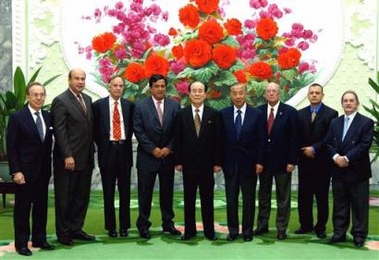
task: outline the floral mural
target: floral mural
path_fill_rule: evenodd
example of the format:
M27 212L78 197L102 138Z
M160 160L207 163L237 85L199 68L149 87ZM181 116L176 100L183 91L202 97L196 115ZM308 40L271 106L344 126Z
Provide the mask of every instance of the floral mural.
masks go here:
M292 15L291 9L279 6L266 0L250 0L251 17L243 20L239 18L225 18L225 7L230 3L226 0L190 0L175 13L166 11L154 1L132 0L127 3L119 1L113 6L104 6L96 8L92 15L82 17L96 23L101 23L105 18L113 20L113 24L108 30L93 36L92 42L87 44L83 43L78 44L79 52L96 65L96 78L99 84L105 85L113 74L122 75L126 83L125 98L135 101L148 94L148 77L155 73L164 74L169 80L168 95L179 100L184 105L188 103L188 84L193 81L202 81L209 86L207 103L218 110L230 104L229 89L232 84L239 82L247 84L250 104L257 105L264 102L263 94L267 81L275 81L280 84L282 91L282 100L286 101L300 89L313 81L317 72L317 64L315 60L308 61L302 59L303 55L317 39L317 34L312 30L307 28L299 21L295 21L288 32L279 33L281 17ZM167 22L169 15L177 15L181 24L169 25L169 30L164 33L157 31L154 24Z

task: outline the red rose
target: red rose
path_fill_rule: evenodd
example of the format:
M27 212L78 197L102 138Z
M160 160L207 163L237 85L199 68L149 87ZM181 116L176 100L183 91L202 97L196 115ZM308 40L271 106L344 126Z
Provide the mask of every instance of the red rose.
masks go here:
M259 61L260 62L253 63L248 70L251 75L252 76L261 80L266 80L270 78L273 74L273 72L271 66L265 62Z
M274 37L275 37L278 31L278 27L276 22L270 18L262 18L261 20L257 22L257 26L256 29L258 36L264 40L269 40Z
M171 50L172 53L174 57L178 60L182 58L183 56L183 46L181 45L175 45L177 46L173 46Z
M179 9L179 19L181 23L185 26L190 26L188 27L194 28L199 24L200 20L200 18L198 10L194 5L190 4L187 5Z
M125 78L129 81L135 83L136 83L145 78L145 70L143 65L138 63L130 63L126 68L124 73L123 76Z
M279 54L278 57L278 64L280 68L285 69L290 69L295 67L299 64L301 56L301 52L298 49L294 48L290 48L285 52Z
M210 14L218 10L219 0L195 0L195 1L198 6L200 10L201 11L207 14Z
M116 37L113 33L109 32L107 32L100 35L96 36L92 39L92 47L95 51L100 53L104 53L110 50L115 42L116 42Z
M176 37L174 36L177 36L178 33L176 29L172 27L169 29L168 35Z
M207 42L203 40L202 40L195 39L188 41L185 46L183 52L187 63L194 67L201 67L207 64L211 59L212 55L211 51L211 47Z
M165 76L166 76L169 70L169 64L168 60L163 57L159 56L160 55L153 54L148 57L145 62L145 74L148 78L149 77L154 74L159 74Z
M229 35L238 35L242 34L242 24L238 19L232 18L233 19L228 19L226 23L224 23L224 26L227 31Z
M233 74L236 78L239 83L247 83L247 81L246 72L243 70L239 70L234 72L233 73Z
M213 20L208 20L203 23L199 28L199 38L206 41L210 44L214 44L220 42L224 37L223 29L217 21Z
M219 44L213 49L212 53L212 57L215 63L222 69L229 69L233 64L236 60L236 50L228 45L224 44Z

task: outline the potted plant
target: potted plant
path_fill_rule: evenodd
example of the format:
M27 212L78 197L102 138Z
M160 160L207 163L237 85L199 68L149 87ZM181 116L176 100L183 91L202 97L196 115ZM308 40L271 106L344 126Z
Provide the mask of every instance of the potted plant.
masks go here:
M371 149L374 154L374 156L372 162L376 160L379 156L379 104L375 101L372 99L370 99L370 104L371 102L372 107L370 108L364 105L363 104L364 109L372 115L374 122L375 120L374 131L373 142L372 147ZM377 73L376 83L372 78L369 78L368 82L370 86L374 89L377 94L379 95L379 70Z
M42 67L37 70L27 82L25 78L24 74L21 68L17 67L14 73L13 78L13 90L7 91L4 93L0 93L0 162L6 162L3 167L8 167L7 161L6 146L6 134L8 121L10 116L14 113L22 108L26 103L26 89L27 85L31 82L36 81ZM1 177L4 181L9 175L9 170L4 169L0 169ZM46 86L60 76L60 74L52 77L42 84Z

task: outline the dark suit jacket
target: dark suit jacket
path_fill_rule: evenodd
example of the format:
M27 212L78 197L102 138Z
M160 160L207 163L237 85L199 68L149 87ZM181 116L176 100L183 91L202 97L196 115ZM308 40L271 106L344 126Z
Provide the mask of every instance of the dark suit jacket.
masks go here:
M291 106L280 102L276 116L272 127L270 137L267 133L267 128L265 131L265 138L266 142L265 147L265 158L264 169L276 173L285 173L287 164L291 164L296 165L298 161L298 143L297 128L298 124L297 117L297 110ZM262 116L267 127L267 103L258 107L262 112Z
M299 126L299 130L298 135L300 148L308 146L313 146L316 152L314 159L310 159L304 156L300 150L299 161L299 170L310 171L316 167L318 171L318 174L330 174L327 169L330 169L332 162L327 154L324 141L328 131L329 126L333 118L338 117L338 112L324 104L322 104L312 124L311 121L311 112L310 106L304 107L298 111Z
M183 171L194 173L201 173L213 171L213 166L217 165L222 166L221 136L220 129L221 125L219 112L209 107L205 106L201 120L201 125L199 137L197 137L194 121L194 117L192 111L192 107L189 106L182 109L176 118L175 127L175 147L177 148L175 151L175 165L183 165Z
M364 181L370 178L372 174L369 155L369 149L372 142L374 130L374 122L369 118L357 113L350 125L350 126L343 141L342 140L342 135L344 124L344 115L334 119L332 121L325 141L327 145L328 153L331 159L336 153L345 156L349 159L349 166L345 168L341 168L334 166L332 170L332 177L348 182L357 182Z
M51 108L54 130L55 141L54 158L54 166L58 169L64 169L64 159L68 157L74 157L75 163L75 170L82 170L86 167L94 167L93 121L94 120L92 108L92 102L91 97L83 93L82 94L87 110L87 117L85 114L78 100L68 88L66 91L54 98Z
M52 128L50 116L47 111L42 111L42 115L46 126L46 133L43 143L41 140L33 117L28 107L26 106L11 116L9 121L7 133L7 147L10 170L11 174L18 172L22 172L27 183L31 183L43 179L48 180L51 175L51 162L52 140Z
M98 162L100 168L104 168L106 164L107 153L111 145L110 140L110 120L109 97L105 97L96 101L93 105L95 118L94 121L94 139L98 148ZM131 140L133 132L133 118L134 104L126 100L121 98L121 104L123 119L125 135L125 144L124 144L127 155L125 159L131 168L133 164L132 144Z
M223 171L225 175L227 175L234 172L236 166L238 163L238 169L240 174L245 175L245 174L250 175L255 172L255 164L258 163L263 164L264 150L264 144L265 132L264 134L265 125L263 121L263 117L261 115L262 111L247 105L239 140L237 137L234 120L234 105L221 110L221 115L223 126L223 149L224 153L223 164Z
M163 126L161 126L154 102L151 96L143 99L136 104L133 121L134 134L138 141L137 156L137 168L140 170L149 172L158 170L161 165L162 160L155 158L152 154L153 149L157 147L162 148L167 147L174 151L173 141L174 129L174 119L180 110L180 106L178 102L168 98L164 98ZM163 161L168 164L174 164L173 156L169 154Z

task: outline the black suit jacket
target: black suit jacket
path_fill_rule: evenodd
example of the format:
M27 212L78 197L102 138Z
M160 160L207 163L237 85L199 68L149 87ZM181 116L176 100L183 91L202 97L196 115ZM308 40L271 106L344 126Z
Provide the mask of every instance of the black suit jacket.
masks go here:
M110 140L110 121L111 119L109 105L109 97L105 97L96 101L93 105L94 111L94 139L98 148L98 162L101 169L105 167L106 163L107 153L111 145ZM125 135L125 150L127 154L125 159L130 167L133 165L132 143L131 139L133 134L133 118L134 104L122 98L120 100L121 104L124 127Z
M189 106L182 109L176 118L175 127L175 147L177 148L175 151L175 165L183 165L183 171L194 173L201 173L213 171L213 166L217 165L222 166L221 135L220 129L221 125L219 112L209 107L204 106L203 114L201 120L201 126L199 136L197 138L194 121L194 117L192 111L192 107Z
M265 131L265 158L264 169L276 173L285 173L287 164L291 164L296 165L298 161L298 143L297 128L298 124L297 117L297 110L291 106L280 102L271 131L270 135L267 134L267 128ZM258 107L262 112L262 116L267 127L267 103Z
M82 94L87 110L87 114L86 116L79 102L72 92L68 88L66 91L54 98L51 108L54 130L55 141L54 156L54 166L58 169L64 169L64 159L72 156L75 161L75 170L82 170L87 167L94 167L93 122L92 102L91 97L83 93Z
M332 162L327 154L325 147L325 138L328 132L329 127L332 119L338 116L338 112L324 104L322 104L312 124L311 121L311 106L304 107L298 111L299 127L298 137L299 139L300 148L309 146L313 146L315 150L315 158L311 159L303 155L303 154L300 150L299 159L299 164L298 166L300 171L304 170L307 171L314 169L316 165L318 170L318 174L330 174L327 169L330 169Z
M168 98L164 98L163 126L161 126L154 102L152 97L147 97L138 102L136 105L133 118L133 122L134 134L138 141L137 156L137 168L140 170L149 172L158 170L160 168L162 161L165 163L174 165L173 156L171 155L167 156L164 160L157 159L152 154L153 149L157 147L162 148L167 147L174 151L173 139L174 137L174 119L180 110L180 106L178 102Z
M369 118L357 113L352 121L343 141L342 140L342 135L344 124L344 115L341 116L332 120L325 142L327 143L328 155L332 158L337 153L342 156L346 156L349 161L349 166L345 168L340 168L335 165L332 169L332 177L348 182L358 182L368 180L372 175L369 154L369 149L372 142L374 130L374 122Z
M265 135L264 131L265 124L261 115L261 111L253 107L247 106L239 139L237 141L237 135L234 120L234 105L221 110L221 115L223 126L223 133L222 135L224 156L223 161L223 171L225 175L227 175L234 172L236 164L241 175L250 175L255 172L255 164L258 163L263 164L264 160L264 141Z
M52 140L52 128L50 114L46 111L42 110L42 114L46 127L46 131L44 141L41 141L34 119L28 107L26 106L11 116L9 121L7 133L7 149L10 169L10 173L22 172L27 183L32 183L39 180L46 180L50 179L51 173L51 162Z

